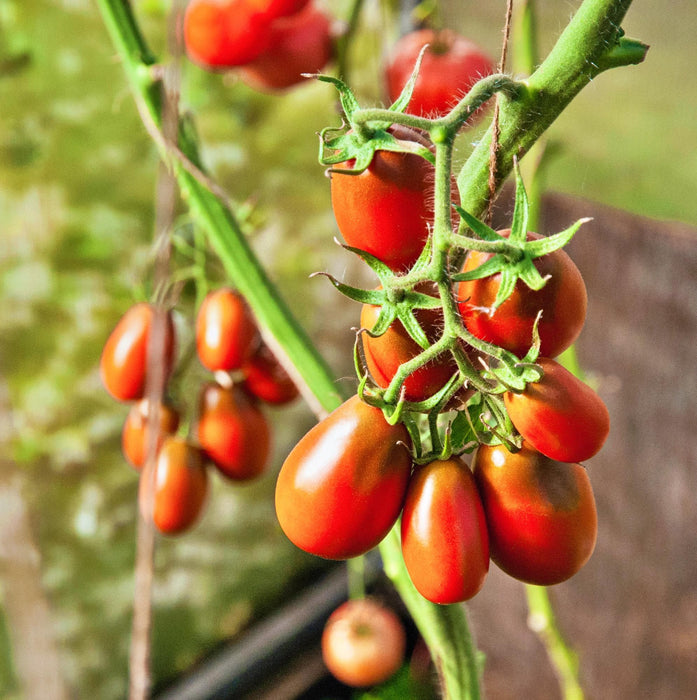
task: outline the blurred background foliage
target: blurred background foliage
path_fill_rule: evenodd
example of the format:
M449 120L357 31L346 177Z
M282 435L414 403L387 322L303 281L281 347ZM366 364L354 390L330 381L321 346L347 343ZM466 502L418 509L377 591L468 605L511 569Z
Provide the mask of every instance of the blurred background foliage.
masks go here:
M137 478L120 456L120 429L128 407L114 403L102 390L96 365L106 336L126 308L149 293L157 154L141 123L95 4L89 0L0 0L0 350L3 426L3 480L19 482L41 558L42 582L52 610L63 669L70 688L81 697L118 698L124 695L129 637ZM338 122L332 87L311 82L283 95L261 95L228 76L209 74L183 62L182 108L195 116L205 164L240 207L256 249L340 377L351 377L351 327L358 318L321 280L306 281L309 273L319 269L355 279L361 274L350 256L337 248L327 184L317 160L317 130ZM695 0L673 0L669 5L636 0L625 23L626 32L652 45L646 64L605 74L586 89L554 126L550 135L563 146L549 168L549 187L652 217L697 222L696 81L690 78L694 46ZM301 554L284 539L274 519L272 497L275 474L289 448L314 419L302 404L269 413L274 429L274 460L267 476L252 485L236 486L216 478L206 514L194 532L177 540L161 539L156 558L154 669L160 680L189 666L197 657L287 597L321 562ZM380 64L397 31L389 9L369 0L351 55L352 83L365 104L381 102ZM505 2L443 2L443 21L498 56ZM164 52L168 1L134 0L145 34L157 52ZM551 46L578 3L538 2L542 52ZM0 696L13 697L18 687L13 667L9 615L0 615ZM199 382L207 377L194 358L175 378L173 394L192 419ZM177 322L184 349L190 346L196 289L189 283L182 285ZM197 241L183 207L174 235L191 243ZM339 18L347 16L348 2L329 0L323 4ZM220 268L210 258L205 269L212 286L223 281ZM461 155L466 157L467 137L462 139ZM180 268L192 261L176 256Z

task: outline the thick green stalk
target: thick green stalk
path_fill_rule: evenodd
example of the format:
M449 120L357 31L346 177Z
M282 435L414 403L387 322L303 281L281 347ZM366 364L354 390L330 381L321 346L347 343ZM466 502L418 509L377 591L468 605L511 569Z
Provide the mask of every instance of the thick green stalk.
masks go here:
M585 0L545 60L525 83L526 87L515 100L500 96L499 135L497 155L497 186L501 185L512 169L514 156L522 157L547 129L577 94L601 72L611 67L641 63L648 47L641 43L622 37L620 26L632 0ZM489 198L488 176L492 133L491 128L472 153L458 176L462 207L477 217L484 209Z

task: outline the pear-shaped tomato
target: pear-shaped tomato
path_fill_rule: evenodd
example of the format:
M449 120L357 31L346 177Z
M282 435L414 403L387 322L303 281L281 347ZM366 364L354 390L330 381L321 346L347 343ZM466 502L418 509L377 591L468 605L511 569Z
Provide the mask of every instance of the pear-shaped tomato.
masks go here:
M222 474L234 480L247 480L259 476L267 466L270 449L270 430L267 420L254 398L236 385L227 388L210 382L203 387L200 397L197 431L198 441L205 453Z
M474 459L474 475L483 503L490 537L491 557L502 570L517 579L537 585L552 585L570 578L588 561L595 546L597 531L597 518L595 502L588 474L581 465L558 462L548 458L525 444L520 451L512 454L503 446L480 446Z
M259 335L255 321L243 297L235 291L227 288L222 288L207 295L198 311L196 323L196 345L199 358L204 367L212 371L230 371L238 369L249 359L259 343Z
M178 534L191 528L201 514L208 491L208 476L202 452L199 448L183 439L171 436L167 438L161 447L155 467L153 503L153 521L158 530L165 534ZM146 516L146 480L151 476L146 469L141 475L139 493L141 512Z
M122 450L124 455L134 468L140 470L143 466L147 457L149 430L149 402L147 398L139 401L132 406L124 424L122 432ZM176 409L171 404L161 401L158 412L158 423L157 450L159 450L165 437L175 433L178 429L180 417Z
M277 481L275 500L278 520L287 537L301 549L324 558L343 559L363 554L378 544L397 520L402 506L411 468L411 457L408 450L409 434L403 425L388 425L380 409L370 406L354 395L308 432L295 447L284 462Z
M587 385L553 359L542 358L537 362L545 372L540 381L527 384L522 393L507 392L504 396L505 407L514 426L531 446L549 458L563 462L580 462L589 459L600 450L609 433L610 422L608 410L600 396Z
M454 457L444 461L435 461L416 469L410 481L401 522L402 550L407 569L416 589L427 599L436 603L447 604L469 600L481 589L489 568L489 547L485 516L471 471L461 459Z
M257 350L243 366L242 371L244 375L244 380L242 385L246 391L265 403L276 405L284 405L294 400L299 394L298 388L266 344L261 343Z
M122 401L128 401L142 398L145 390L148 349L153 325L155 310L151 305L143 302L132 306L122 317L106 341L100 360L100 372L103 383L108 392L115 398ZM171 314L167 313L164 328L164 350L165 376L168 377L172 367L174 352L174 329Z

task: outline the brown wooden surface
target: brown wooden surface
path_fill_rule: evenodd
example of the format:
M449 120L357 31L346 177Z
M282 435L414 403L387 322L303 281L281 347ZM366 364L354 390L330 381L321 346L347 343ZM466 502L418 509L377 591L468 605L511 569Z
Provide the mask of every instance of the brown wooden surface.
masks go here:
M583 368L590 373L611 413L611 434L602 452L588 463L599 512L599 539L592 559L574 579L550 589L561 627L580 655L582 681L588 697L603 700L676 700L697 698L697 230L682 225L651 221L582 201L551 194L546 200L543 234L562 230L582 216L593 216L567 248L585 278L589 294L588 320L577 346ZM556 698L561 696L539 640L526 627L526 607L523 587L493 567L482 592L471 603L470 610L479 645L487 655L485 686L489 700Z

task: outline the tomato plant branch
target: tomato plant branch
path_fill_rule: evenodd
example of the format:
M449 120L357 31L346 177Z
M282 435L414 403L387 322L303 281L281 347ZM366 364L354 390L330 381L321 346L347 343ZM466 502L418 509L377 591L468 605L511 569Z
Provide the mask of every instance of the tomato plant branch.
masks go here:
M246 240L232 211L175 156L160 147L162 157L173 169L181 191L196 221L205 231L210 243L222 262L227 273L247 300L257 319L279 352L285 368L299 385L304 397L317 413L322 414L335 408L340 401L341 395L331 371L272 283ZM155 59L146 44L127 0L98 0L98 5L123 65L131 88L141 111L161 130L162 122L161 81L153 70ZM186 158L202 171L197 146L189 130L180 122L178 132L178 147Z
M547 57L526 82L526 90L520 92L514 100L500 100L498 165L496 176L497 190L513 168L513 159L526 153L578 93L601 72L609 68L640 63L644 58L648 47L642 43L624 38L620 25L632 0L585 0ZM457 177L462 207L477 217L483 211L489 198L488 176L492 131L491 127L466 162Z

